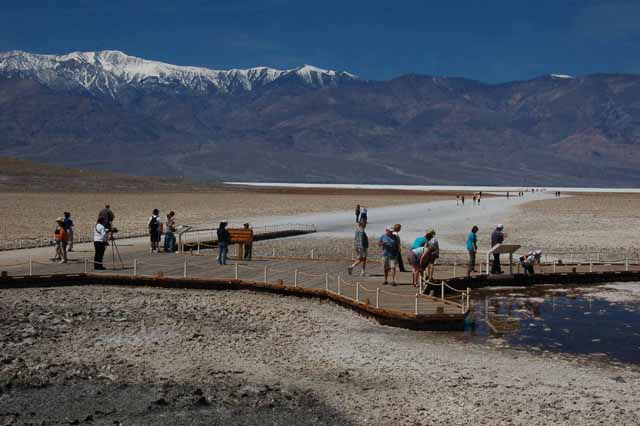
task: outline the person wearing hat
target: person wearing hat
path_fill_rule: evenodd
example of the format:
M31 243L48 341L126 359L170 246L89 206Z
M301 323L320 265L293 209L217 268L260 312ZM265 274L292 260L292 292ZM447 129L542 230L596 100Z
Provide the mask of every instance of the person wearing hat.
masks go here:
M503 231L504 227L502 224L498 224L494 230L491 235L491 246L492 248L499 244L503 243L506 236ZM503 272L501 268L500 259L500 254L494 252L492 257L494 257L491 269L491 273L496 274L502 274Z
M219 254L217 260L220 265L226 265L228 250L228 246L230 242L230 233L226 228L228 224L226 220L219 223L219 227L217 230L218 245L219 249Z
M379 244L383 251L384 277L383 285L387 285L390 270L392 274L392 280L391 285L395 286L396 271L399 243L398 245L397 237L392 233L393 225L385 229L385 234L380 237Z
M532 275L536 272L534 270L534 266L537 262L539 265L542 254L542 250L532 251L528 252L526 256L521 256L519 259L520 264L523 268L524 274L527 275Z
M54 258L55 261L59 261L61 263L67 263L67 249L68 235L64 225L64 219L60 217L56 219L56 227L54 231L55 242L56 248L56 255Z
M435 238L436 232L434 229L430 229L427 233L426 237L427 241L425 246L427 250L421 260L421 264L420 267L427 270L427 278L428 282L433 282L433 277L435 261L439 258L439 241Z

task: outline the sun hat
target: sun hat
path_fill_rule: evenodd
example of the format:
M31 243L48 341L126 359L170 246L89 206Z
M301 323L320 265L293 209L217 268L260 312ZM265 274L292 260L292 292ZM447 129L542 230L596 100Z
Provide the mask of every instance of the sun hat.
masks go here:
M504 225L502 224L498 224L496 228L499 229L503 229L504 227Z
M435 230L431 228L431 230L430 228L427 232L427 234L435 235L434 236L436 235L436 231Z
M392 228L395 231L397 231L401 229L401 224L394 224Z
M58 217L56 220L56 222L60 222L64 223L64 219L62 217Z

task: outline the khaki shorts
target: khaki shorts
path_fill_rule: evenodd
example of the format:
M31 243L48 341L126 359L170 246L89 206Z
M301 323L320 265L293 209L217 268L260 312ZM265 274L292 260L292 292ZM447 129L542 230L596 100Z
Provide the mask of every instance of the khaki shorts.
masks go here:
M389 269L396 268L397 264L397 256L383 256L384 266L385 269Z

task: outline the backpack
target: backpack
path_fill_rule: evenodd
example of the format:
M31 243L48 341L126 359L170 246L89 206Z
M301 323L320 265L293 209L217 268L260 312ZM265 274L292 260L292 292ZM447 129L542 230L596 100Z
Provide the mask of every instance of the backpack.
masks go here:
M154 216L151 219L148 226L149 228L149 232L157 232L159 228L159 223L158 218Z

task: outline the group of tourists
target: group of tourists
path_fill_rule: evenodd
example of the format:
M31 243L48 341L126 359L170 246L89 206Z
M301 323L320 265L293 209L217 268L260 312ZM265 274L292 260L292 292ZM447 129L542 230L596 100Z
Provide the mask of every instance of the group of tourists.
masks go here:
M175 236L176 228L176 216L174 211L170 211L166 216L166 219L163 223L160 217L160 212L157 208L153 210L147 223L150 240L150 252L160 252L160 243L164 234L163 252L172 253L177 250L177 245Z
M54 230L54 234L55 254L53 260L62 263L68 263L68 257L67 252L73 251L74 231L74 224L70 212L64 212L64 217L60 217L56 219L56 226Z
M481 201L482 193L483 192L477 192L479 193L474 193L472 196L472 201L474 206L479 206ZM457 194L456 197L456 204L457 206L466 204L465 203L465 195L463 194L464 195Z

